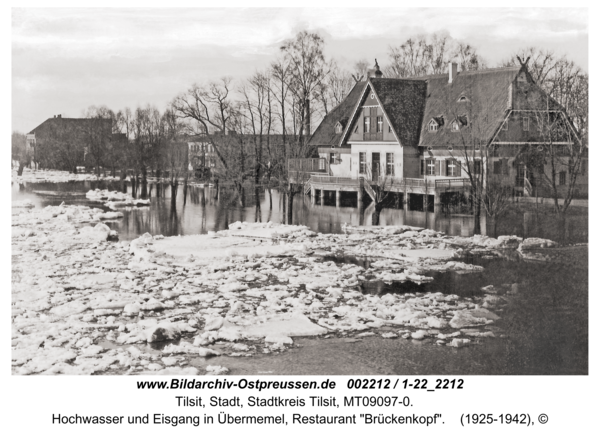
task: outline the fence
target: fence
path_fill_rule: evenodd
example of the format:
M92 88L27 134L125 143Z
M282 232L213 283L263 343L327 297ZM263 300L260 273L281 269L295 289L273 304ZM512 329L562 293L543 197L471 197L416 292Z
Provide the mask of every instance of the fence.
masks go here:
M329 173L329 165L327 159L321 158L307 158L305 159L288 159L288 171L293 172L309 172L307 173L316 172Z

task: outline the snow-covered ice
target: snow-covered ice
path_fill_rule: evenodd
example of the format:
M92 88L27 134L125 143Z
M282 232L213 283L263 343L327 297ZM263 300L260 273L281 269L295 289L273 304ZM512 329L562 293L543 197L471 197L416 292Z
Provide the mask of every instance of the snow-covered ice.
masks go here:
M228 230L206 235L165 238L146 234L131 242L109 242L110 227L100 222L101 209L64 205L43 208L17 207L13 212L12 241L12 371L16 374L90 374L94 373L143 374L225 374L229 370L222 366L194 366L199 359L218 356L220 365L224 358L278 352L295 345L296 337L336 334L367 339L399 337L457 347L499 336L485 328L499 320L507 296L488 287L480 296L468 297L438 293L367 294L360 287L369 280L427 282L429 272L478 273L482 268L460 262L459 254L466 249L489 249L500 244L484 237L461 238L412 227L346 227L346 234L317 234L301 226L234 223ZM330 260L342 256L368 256L372 263L367 267ZM161 352L148 352L148 345L162 345ZM512 250L521 241L506 239Z

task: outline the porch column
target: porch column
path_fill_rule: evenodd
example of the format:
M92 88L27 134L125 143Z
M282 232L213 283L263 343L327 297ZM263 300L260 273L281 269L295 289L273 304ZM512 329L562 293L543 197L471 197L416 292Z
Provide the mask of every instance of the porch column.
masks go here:
M336 190L336 207L339 208L341 203L341 192L340 190Z
M362 186L360 186L357 191L357 208L359 208L359 210L362 206L363 198L363 190Z
M324 202L324 194L325 190L323 189L321 189L320 201L320 205L323 206Z
M311 186L311 204L314 205L316 204L316 190L312 184Z

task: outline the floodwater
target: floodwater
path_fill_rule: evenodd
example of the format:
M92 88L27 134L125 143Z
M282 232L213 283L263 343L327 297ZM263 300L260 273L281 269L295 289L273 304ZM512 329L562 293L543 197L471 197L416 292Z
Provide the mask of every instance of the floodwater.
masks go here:
M200 234L227 229L229 224L237 221L256 222L283 222L286 203L284 195L274 190L246 188L243 205L232 189L220 188L190 186L184 206L183 186L179 187L175 208L171 206L170 188L163 188L158 197L156 185L150 184L151 203L149 207L122 209L124 218L106 224L119 233L120 240L132 240L147 232L154 235L161 234L165 236ZM314 231L322 233L341 233L344 222L351 225L371 225L374 208L368 207L358 210L355 198L343 196L341 207L335 207L335 198L325 197L325 205L312 204L309 197L299 194L294 198L293 223L305 225ZM84 193L95 188L132 192L131 184L111 181L84 181L86 182L18 184L12 184L12 196L14 200L30 199L38 206L57 205L64 201L70 204L86 205L103 208L101 204L87 200ZM474 231L474 217L466 214L447 214L441 211L431 212L393 208L384 208L380 216L380 225L409 225L442 231L449 235L472 236ZM522 237L539 237L560 240L557 219L547 208L536 212L532 206L533 211L510 210L496 225L495 235L516 235ZM567 219L564 237L570 243L588 242L587 215L570 215ZM494 236L494 225L482 216L480 222L481 233Z
M501 328L504 338L487 339L461 349L435 345L431 338L423 340L383 339L378 335L361 339L346 337L344 333L312 338L296 338L292 348L282 353L237 358L221 356L210 359L210 364L227 366L235 375L281 375L286 374L339 375L400 374L404 375L519 374L588 374L588 264L572 265L526 263L518 260L475 258L462 260L483 266L484 273L430 273L434 280L426 284L373 282L363 284L363 293L380 294L391 292L437 292L458 294L469 297L480 294L481 287L492 284L496 287L518 285L518 294L510 296L508 306L497 312L502 318L492 326ZM236 195L223 188L217 197L215 188L191 187L184 207L181 187L174 210L167 189L164 197L157 197L154 186L151 207L124 210L124 218L107 224L119 232L120 240L131 240L146 232L168 236L180 234L195 234L224 229L234 221L282 222L284 197L276 192L260 191L257 202L253 190L244 198L246 206L241 206ZM102 206L85 198L85 192L96 188L121 190L118 182L74 182L20 185L12 184L12 199L30 199L39 207L63 203ZM294 204L294 224L304 224L316 231L327 233L340 232L342 223L370 225L369 209L362 213L354 206L312 205L309 198L299 195ZM431 228L452 235L470 236L473 231L473 217L395 209L383 209L380 220L381 225L411 225ZM553 216L539 212L515 212L497 225L498 233L554 238ZM587 216L572 216L567 223L569 242L587 242ZM321 261L354 262L368 267L368 259L324 257ZM191 363L201 369L207 364L203 358ZM383 326L378 333L387 331Z

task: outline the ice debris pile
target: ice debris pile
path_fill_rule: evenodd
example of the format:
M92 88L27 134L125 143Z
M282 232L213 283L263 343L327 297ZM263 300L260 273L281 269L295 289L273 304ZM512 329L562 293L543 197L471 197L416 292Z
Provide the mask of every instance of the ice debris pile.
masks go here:
M134 199L130 194L121 192L96 189L95 190L91 190L86 193L87 198L93 201L102 202L105 206L114 210L119 207L144 206L150 205L150 199Z
M98 178L95 174L89 173L81 173L75 174L67 171L49 170L38 170L34 171L28 168L24 168L22 175L18 177L16 169L12 171L12 181L19 184L26 183L60 183L72 181L80 181L97 180ZM109 177L102 177L103 180L117 180L117 178L108 176Z
M434 345L461 347L503 335L497 324L508 294L517 289L485 287L480 296L466 297L450 294L420 292L400 294L363 294L361 285L370 280L397 280L427 281L429 271L479 272L478 268L453 258L460 250L499 245L496 239L450 237L435 231L407 227L379 228L364 231L347 227L347 234L317 234L305 228L271 224L232 224L229 230L201 236L167 238L145 234L132 242L107 242L106 225L78 228L75 223L91 221L94 208L61 206L27 210L13 216L12 309L12 371L16 374L154 374L185 375L228 373L226 359L281 352L294 345L296 336L329 336L364 337L372 334L387 339L425 340ZM368 267L332 261L333 256L366 253L376 258ZM438 249L446 254L425 255ZM155 348L159 342L167 346Z

